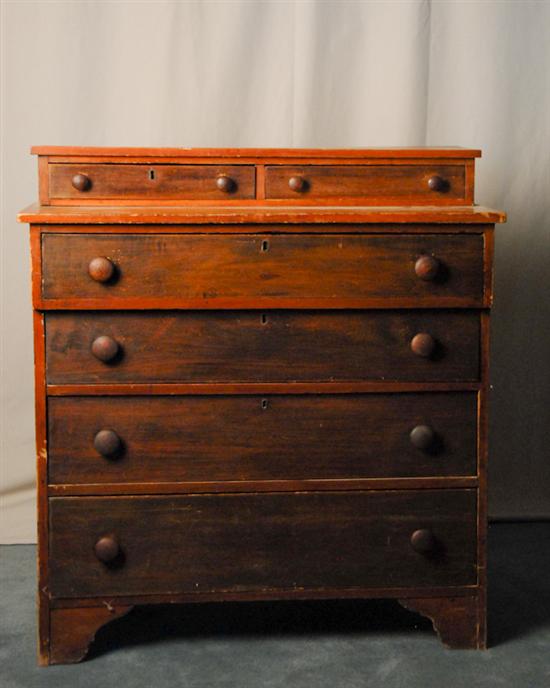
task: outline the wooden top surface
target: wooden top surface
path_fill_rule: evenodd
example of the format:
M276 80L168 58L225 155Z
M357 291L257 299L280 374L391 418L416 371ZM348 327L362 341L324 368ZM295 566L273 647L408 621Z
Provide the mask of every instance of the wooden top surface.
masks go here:
M481 157L481 150L456 147L385 148L357 148L345 149L317 148L313 149L297 148L171 148L139 147L90 147L68 146L39 146L31 147L31 154L49 156L88 156L107 157L111 156L130 157L192 157L203 158L208 157L249 158L253 157L264 158L343 158L347 159L380 158L456 158L460 159Z
M319 207L297 206L290 207L257 205L251 206L143 206L139 207L125 206L44 206L32 203L18 215L18 222L40 224L230 224L261 223L265 224L288 223L296 224L305 223L434 223L487 224L506 222L506 214L500 211L480 206L414 207L328 206Z

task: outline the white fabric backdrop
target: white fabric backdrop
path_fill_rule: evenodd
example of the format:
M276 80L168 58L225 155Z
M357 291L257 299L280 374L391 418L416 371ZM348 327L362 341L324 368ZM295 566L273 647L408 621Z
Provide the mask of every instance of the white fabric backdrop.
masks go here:
M550 515L550 2L476 2L260 1L170 2L18 1L2 3L2 201L1 522L0 542L33 542L35 537L32 348L27 228L15 223L16 211L36 198L36 160L28 155L30 144L201 146L386 146L459 145L482 148L484 157L477 165L477 200L509 211L509 223L498 229L496 257L496 302L493 332L491 451L491 515L512 517Z

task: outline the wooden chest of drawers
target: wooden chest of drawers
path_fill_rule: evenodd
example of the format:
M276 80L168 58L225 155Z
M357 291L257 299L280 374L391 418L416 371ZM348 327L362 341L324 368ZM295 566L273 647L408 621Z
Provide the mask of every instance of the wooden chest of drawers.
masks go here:
M112 149L38 147L40 204L21 212L20 220L31 224L35 343L39 542L39 659L42 664L79 661L100 626L141 604L234 600L387 597L430 617L446 645L465 648L485 647L488 342L494 223L505 221L502 213L473 205L475 151L455 148L394 150Z

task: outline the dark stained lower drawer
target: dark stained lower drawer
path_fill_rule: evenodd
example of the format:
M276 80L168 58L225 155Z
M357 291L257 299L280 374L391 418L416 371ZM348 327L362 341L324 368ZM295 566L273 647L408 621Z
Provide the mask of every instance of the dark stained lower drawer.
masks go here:
M49 383L202 382L273 382L350 380L469 381L479 379L479 313L467 311L279 311L275 312L235 311L169 312L50 312L46 314L46 347L47 379ZM419 356L411 351L411 340L419 333L427 333L432 339L435 349L430 357ZM107 363L95 357L92 348L103 357L113 355Z
M476 393L411 393L407 394L275 395L265 396L103 397L50 397L48 404L49 483L115 483L185 481L224 481L476 475Z
M66 497L50 499L50 592L55 598L187 592L277 590L301 588L410 587L476 584L476 490L420 490L416 491L325 493L291 493L134 497ZM107 535L119 545L120 555L108 566L97 559L93 550L97 540ZM411 535L420 528L431 531L436 547L429 553L421 554L411 547Z

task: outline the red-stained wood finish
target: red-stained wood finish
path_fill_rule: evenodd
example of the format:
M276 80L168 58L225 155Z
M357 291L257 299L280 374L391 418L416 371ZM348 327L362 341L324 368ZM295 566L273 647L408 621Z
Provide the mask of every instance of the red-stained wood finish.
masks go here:
M106 148L39 146L39 203L21 212L18 220L30 223L34 320L38 502L39 664L71 663L84 658L98 628L140 604L242 600L389 597L430 618L444 643L451 648L486 647L487 396L494 224L506 221L503 212L473 205L476 149L446 148L382 149L254 149Z
M479 618L485 614L480 611L480 597L476 596L447 597L439 598L413 598L399 599L400 604L407 609L427 617L432 621L434 629L445 646L451 649L486 649L486 640L482 630L479 625Z
M115 607L106 602L98 607L55 609L51 610L49 664L63 664L81 661L85 657L97 631L106 624L128 613L132 607L119 605Z
M51 164L49 168L49 187L51 199L78 199L84 203L98 199L164 199L168 198L204 200L221 200L225 198L240 199L255 198L255 166L235 165L162 165L78 164ZM85 185L75 185L77 175L83 179Z
M409 231L409 224L427 223L428 227L434 223L440 223L440 231L455 232L478 232L477 226L506 222L506 216L504 212L480 206L457 206L447 207L405 206L383 207L354 205L350 207L332 205L299 207L293 207L275 202L262 201L257 204L234 204L230 206L217 204L177 207L171 200L161 204L160 200L153 205L147 202L131 201L132 206L115 205L73 206L66 207L32 204L19 213L18 220L25 223L49 225L128 225L132 232L142 225L162 225L162 232L167 231L166 226L174 225L178 226L174 231L186 231L186 225L202 225L214 232L219 232L219 225L223 225L223 231L242 231L239 225L254 223L261 224L260 232L270 231L271 226L283 223L289 227L288 231L296 232L295 225L307 225L307 232L316 231L317 224L350 224L365 223L362 231L369 231L369 225L401 225L399 231Z
M466 193L464 165L425 165L327 166L322 165L294 166L267 166L265 192L266 199L278 199L293 200L297 198L311 198L360 199L367 204L374 201L383 205L399 205L404 202L414 205L436 205L440 204L459 205L471 202ZM438 180L439 184L433 184L434 180Z
M155 158L173 158L185 160L201 158L209 160L213 158L259 159L282 158L335 159L339 162L343 159L389 159L395 161L405 159L427 158L434 159L470 159L481 157L481 150L453 146L437 147L418 147L392 148L384 147L344 149L332 148L225 148L127 147L45 146L38 145L31 148L31 153L35 155L56 156L65 159L85 157L102 160L111 157L121 156L126 159Z

